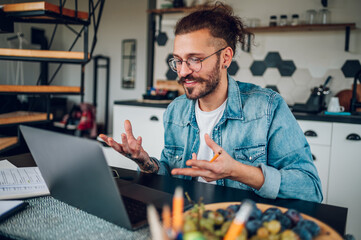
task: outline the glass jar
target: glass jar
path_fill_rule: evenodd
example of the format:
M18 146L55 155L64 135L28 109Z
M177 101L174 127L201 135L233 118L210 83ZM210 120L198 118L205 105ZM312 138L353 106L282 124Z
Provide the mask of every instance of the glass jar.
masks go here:
M330 11L327 9L321 9L320 11L319 9L318 16L319 21L317 21L321 24L329 24L330 22Z
M277 16L275 15L271 15L273 16L270 16L269 26L273 27L271 26L277 26Z
M287 15L281 15L280 17L279 26L286 26L287 24Z
M311 9L306 11L307 18L306 20L308 24L315 24L316 22L316 16L317 12L315 10Z
M295 26L299 24L299 15L297 14L293 14L292 16L291 25L294 26Z

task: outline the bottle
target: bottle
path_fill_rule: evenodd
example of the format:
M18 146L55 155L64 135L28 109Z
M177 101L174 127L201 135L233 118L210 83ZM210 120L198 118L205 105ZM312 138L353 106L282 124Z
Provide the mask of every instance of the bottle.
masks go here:
M270 16L269 26L273 27L271 26L277 26L277 16L275 15L271 15L273 16Z
M306 11L307 17L307 23L310 24L315 24L316 22L316 11L312 9Z
M319 23L322 24L329 24L330 22L330 11L327 9L322 9L318 11Z
M279 26L286 26L287 24L287 15L281 15L280 17Z
M299 15L297 14L293 14L292 17L291 25L294 26L298 25L299 23Z

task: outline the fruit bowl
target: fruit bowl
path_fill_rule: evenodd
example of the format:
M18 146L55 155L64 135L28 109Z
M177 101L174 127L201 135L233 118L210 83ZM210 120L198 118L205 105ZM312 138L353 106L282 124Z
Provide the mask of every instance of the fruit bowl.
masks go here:
M318 225L320 230L318 235L317 236L312 239L314 240L321 240L325 239L332 240L341 240L343 239L336 231L326 224L321 221L317 219L302 213L301 213L296 212L301 215L304 220L308 220L312 221ZM211 210L209 211L214 211L222 209L226 209L232 205L238 205L241 203L239 202L224 202L220 203L208 204L204 205L204 211ZM287 212L287 211L292 212L292 210L289 211L289 209L272 205L265 204L261 204L257 203L256 205L259 210L263 213L264 212L268 209L275 208L279 209L282 213L283 214ZM187 212L191 211L192 210L188 210L186 213L187 216Z

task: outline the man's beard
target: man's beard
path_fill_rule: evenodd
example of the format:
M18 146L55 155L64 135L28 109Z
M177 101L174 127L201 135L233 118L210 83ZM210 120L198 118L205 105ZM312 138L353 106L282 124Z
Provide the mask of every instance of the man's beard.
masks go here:
M190 99L194 100L202 98L208 95L214 91L217 87L219 85L220 79L220 71L219 69L220 57L218 56L217 62L211 72L208 76L208 79L203 78L199 77L200 78L194 78L191 74L185 77L181 77L178 81L179 84L183 85L187 98ZM184 83L186 79L195 81L198 83L205 83L205 85L203 89L201 89L197 95L192 95L196 87L185 87Z

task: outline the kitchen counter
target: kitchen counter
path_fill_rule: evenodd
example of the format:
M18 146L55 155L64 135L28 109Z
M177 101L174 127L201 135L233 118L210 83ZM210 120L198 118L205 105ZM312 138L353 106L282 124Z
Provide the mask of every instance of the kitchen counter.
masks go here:
M361 124L361 115L352 115L348 116L338 115L326 115L322 113L318 114L304 113L297 112L293 112L294 115L297 120L308 120L312 121L333 122L346 123L357 124ZM139 106L144 107L148 107L165 108L168 106L169 102L154 101L154 102L150 101L134 100L129 100L125 101L115 101L114 104L117 105Z

